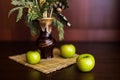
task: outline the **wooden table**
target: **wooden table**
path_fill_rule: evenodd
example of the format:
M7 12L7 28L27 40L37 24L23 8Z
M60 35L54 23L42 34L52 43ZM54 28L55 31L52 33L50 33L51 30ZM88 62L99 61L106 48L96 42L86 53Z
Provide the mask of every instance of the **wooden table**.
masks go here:
M77 53L79 54L84 53L90 53L94 55L96 60L96 65L94 69L91 72L87 73L83 73L78 70L75 64L63 69L49 74L45 74L41 72L39 72L30 68L15 62L9 59L8 56L25 53L26 52L29 50L35 50L36 48L34 44L34 42L0 42L0 80L119 80L120 78L120 43L104 43L90 42L92 43L86 42L58 42L55 46L59 48L62 44L69 43L71 43L75 45L77 49Z

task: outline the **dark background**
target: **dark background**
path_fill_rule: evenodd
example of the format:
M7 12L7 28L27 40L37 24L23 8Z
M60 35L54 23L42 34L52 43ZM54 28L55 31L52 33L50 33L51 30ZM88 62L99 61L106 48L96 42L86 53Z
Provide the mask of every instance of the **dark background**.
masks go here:
M62 13L68 18L72 25L71 27L65 27L65 41L78 41L99 42L111 42L120 41L120 0L69 0L69 8ZM17 12L13 14L8 18L8 13L13 6L10 4L11 0L1 0L0 3L0 41L32 41L36 40L36 37L32 37L30 34L29 29L26 25L24 21L24 16L17 24L15 21ZM58 40L57 30L54 27L53 30L53 36Z

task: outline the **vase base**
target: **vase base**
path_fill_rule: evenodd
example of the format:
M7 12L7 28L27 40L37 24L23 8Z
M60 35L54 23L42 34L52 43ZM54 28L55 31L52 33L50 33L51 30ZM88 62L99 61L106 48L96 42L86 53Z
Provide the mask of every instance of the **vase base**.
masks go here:
M39 50L41 54L41 58L44 59L49 59L53 58L53 51L54 45L52 43L52 45L45 47L39 47Z

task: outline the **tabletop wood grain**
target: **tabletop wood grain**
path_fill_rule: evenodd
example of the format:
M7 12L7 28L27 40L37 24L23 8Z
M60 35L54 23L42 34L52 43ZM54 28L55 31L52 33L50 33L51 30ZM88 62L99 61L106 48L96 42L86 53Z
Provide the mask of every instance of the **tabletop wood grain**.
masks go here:
M36 48L35 43L33 42L0 42L0 80L119 80L120 78L120 43L114 42L115 43L109 42L58 42L56 43L56 47L59 48L62 44L66 44L70 43L75 45L77 50L76 52L77 54L86 53L90 53L94 55L96 62L95 68L90 72L86 73L80 72L77 68L75 64L72 65L68 67L58 71L52 72L54 73L46 74L42 73L38 71L31 69L33 68L26 67L9 59L8 56L25 53L26 52L29 50L35 50Z

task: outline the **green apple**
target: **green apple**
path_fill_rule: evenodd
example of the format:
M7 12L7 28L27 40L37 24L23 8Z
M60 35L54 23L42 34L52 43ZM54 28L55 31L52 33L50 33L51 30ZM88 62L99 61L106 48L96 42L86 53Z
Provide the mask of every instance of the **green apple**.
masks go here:
M37 51L28 51L26 54L26 61L30 64L36 64L40 62L41 57L39 52Z
M60 49L61 56L65 58L69 58L73 57L76 51L76 49L74 45L72 44L65 44L61 46Z
M95 59L93 55L88 53L83 53L85 54L81 54L77 57L76 62L78 69L83 72L88 72L92 70L94 68L95 64Z

